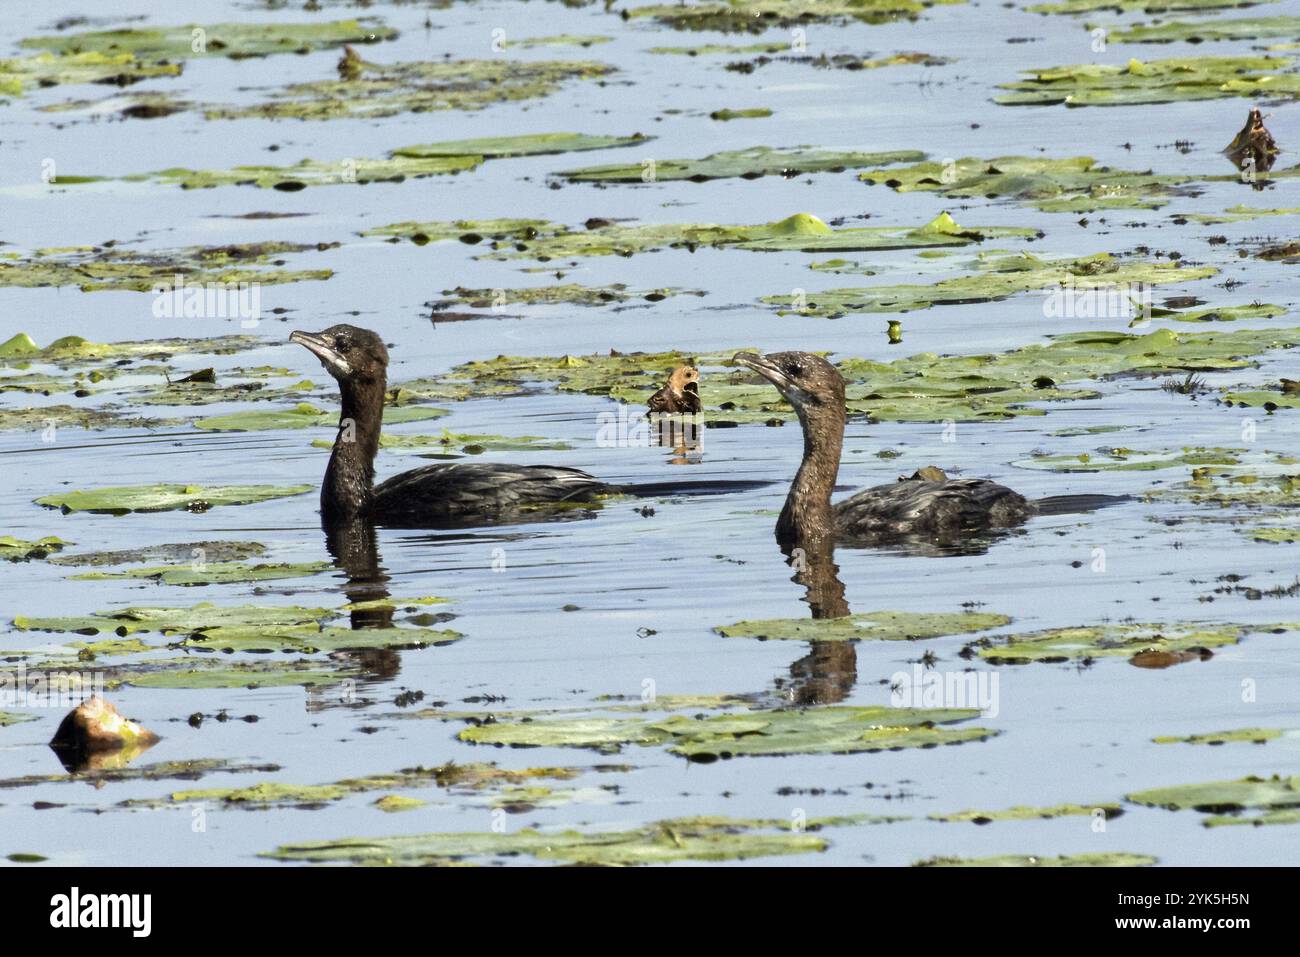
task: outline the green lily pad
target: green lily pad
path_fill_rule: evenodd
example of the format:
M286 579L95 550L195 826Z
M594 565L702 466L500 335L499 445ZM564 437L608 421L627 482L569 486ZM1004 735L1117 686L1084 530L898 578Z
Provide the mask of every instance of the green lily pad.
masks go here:
M415 649L433 646L444 646L458 640L464 636L454 630L408 627L364 628L328 627L280 625L272 626L229 625L207 628L180 641L178 647L227 653L234 652L269 653L273 652L324 653L373 649Z
M627 147L649 142L654 138L639 133L626 136L611 136L561 132L487 137L439 142L401 147L391 152L393 156L423 159L459 156L479 156L487 159L555 154Z
M271 662L197 663L191 657L154 663L148 668L120 672L117 677L118 683L140 688L203 690L234 688L252 689L300 686L309 687L334 684L348 679L355 680L357 673L322 668L319 661L277 661Z
M406 796L389 794L380 797L373 802L373 806L384 812L391 813L413 810L425 806L426 802L419 799Z
M1184 622L1169 623L1113 624L1050 629L1019 635L1001 636L978 650L981 659L1000 664L1024 664L1032 662L1056 662L1103 657L1120 657L1133 658L1140 655L1176 655L1183 652L1194 653L1236 643L1247 636L1300 629L1300 624L1231 624Z
M1062 14L1075 15L1103 11L1156 13L1213 10L1248 7L1277 0L1060 0L1060 2L1040 3L1025 8L1030 12L1046 14Z
M899 151L870 153L847 151L827 151L803 146L779 149L757 146L745 149L718 153L695 160L654 159L652 169L642 163L609 165L562 171L557 175L574 182L633 183L686 180L700 182L713 179L738 177L752 179L773 175L789 177L800 174L831 171L923 160L925 154L915 151ZM650 181L644 178L652 173Z
M328 562L278 563L206 562L202 564L150 566L117 572L89 572L71 576L72 580L119 580L142 579L170 585L193 586L271 581L307 577L321 573L335 567Z
M1158 862L1153 856L1123 852L1088 852L1079 854L1041 857L1030 855L1005 855L977 858L935 857L918 862L913 866L924 867L1128 867L1151 866Z
M219 56L237 59L283 53L304 53L351 44L372 43L395 38L398 32L370 21L347 20L332 22L279 24L271 23L232 23L120 29L25 38L19 45L29 49L43 49L65 54L96 53L111 55L129 53L143 59L164 60Z
M1134 803L1173 810L1190 809L1218 815L1250 809L1273 810L1300 807L1300 777L1287 777L1275 776L1268 778L1250 776L1243 779L1149 789L1128 794L1126 799Z
M1164 744L1175 743L1218 745L1229 743L1245 743L1262 744L1282 737L1285 731L1275 728L1242 728L1228 731L1205 733L1177 736L1160 736L1152 739L1154 743Z
M338 412L329 412L307 403L301 403L290 409L253 410L203 418L194 422L194 428L207 431L255 431L317 427L332 427L338 424ZM384 411L383 423L390 425L435 419L449 414L447 410L413 406L399 407L387 406Z
M169 360L182 355L203 354L224 355L251 348L262 343L258 337L242 335L221 336L204 339L170 338L154 340L107 343L92 342L78 336L64 336L43 347L37 345L27 333L17 333L0 345L0 365L25 365L33 363L47 363L63 368L94 363L111 363L126 359L148 359Z
M213 773L269 773L281 770L278 765L243 763L221 758L166 761L133 767L110 767L71 774L65 773L32 775L14 778L0 779L0 790L6 790L52 784L105 783L177 779L196 780Z
M60 551L69 544L56 536L49 536L36 540L23 540L4 534L0 539L0 559L14 562L45 558Z
M1071 107L1092 106L1142 105L1236 97L1263 98L1300 95L1300 74L1283 72L1295 65L1290 58L1270 56L1212 57L1208 56L1147 61L1131 60L1125 65L1079 64L1029 71L1027 79L1000 85L1011 92L995 97L995 103L1012 106L1064 104Z
M928 613L881 611L859 614L837 619L779 619L764 621L745 621L715 629L719 634L728 637L809 641L913 640L971 633L1008 625L1011 619L1003 615L967 612L957 613Z
M229 540L218 540L168 544L149 545L130 549L61 554L50 560L52 564L71 566L107 566L153 562L235 562L261 556L267 551L266 546L258 542Z
M427 60L382 64L356 60L352 77L294 83L273 93L269 99L249 104L207 106L202 109L207 120L251 118L321 120L340 118L379 118L410 112L419 113L448 110L478 110L497 103L543 98L557 91L566 81L602 78L616 71L611 65L590 61L532 61L513 58L478 60Z
M512 437L484 434L454 433L445 429L441 435L423 435L389 434L381 436L380 449L422 450L432 453L454 454L459 453L480 454L486 451L550 451L567 450L573 448L568 443L548 440L539 436L516 436ZM313 440L313 447L329 449L333 447L333 440Z
M173 291L170 299L180 299L181 309L196 294L172 287L178 275L182 276L187 290L215 282L237 289L242 284L274 285L331 278L332 270L290 270L263 267L283 262L280 256L324 247L285 243L258 243L213 247L192 247L176 250L144 251L121 247L80 247L68 249L40 250L24 258L0 260L0 286L28 287L75 286L83 291L122 290L153 293L162 288ZM227 307L234 290L221 299Z
M873 170L859 174L859 178L869 183L884 184L899 192L932 191L954 198L993 198L1011 200L1049 212L1078 213L1120 208L1156 208L1169 202L1170 197L1189 192L1193 177L1113 169L1085 156L1057 159L1041 157L1004 156L988 159L969 157L942 162L922 162L909 166Z
M1110 32L1107 39L1119 43L1153 43L1194 42L1262 39L1285 37L1293 39L1300 36L1300 17L1290 16L1226 19L1192 22L1173 21L1149 25L1140 24Z
M768 118L774 114L770 108L749 108L737 109L726 108L713 111L709 115L710 119L717 121L731 121L739 119Z
M1182 218L1206 225L1210 225L1253 220L1259 218L1271 216L1286 216L1300 214L1300 207L1294 207L1270 209L1257 207L1251 207L1239 204L1227 209L1222 213L1214 214L1188 213L1179 214Z
M1066 804L1044 807L1032 807L1018 806L993 811L969 810L954 813L929 815L930 820L946 822L968 822L981 825L997 821L1019 821L1049 819L1071 816L1093 816L1099 808L1107 820L1119 816L1124 812L1118 804L1109 803L1089 804Z
M160 484L147 486L106 487L85 491L60 492L35 499L37 504L67 512L79 511L119 515L135 512L150 512L176 510L201 512L217 506L252 504L302 494L315 488L308 485L285 486L257 485L204 486L199 485Z
M1025 252L1017 256L978 261L980 272L945 279L930 285L884 285L861 288L836 288L808 293L797 300L789 295L764 296L762 301L778 306L778 313L834 318L853 313L908 312L944 304L997 301L1022 293L1068 290L1075 299L1077 310L1092 290L1093 302L1114 303L1103 307L1123 317L1140 315L1140 306L1133 305L1120 291L1132 287L1194 281L1217 275L1217 268L1183 266L1178 262L1123 262L1106 254L1075 260L1042 260Z
M1250 535L1255 541L1279 544L1292 544L1300 542L1300 529L1288 528L1258 528L1251 531Z
M834 229L812 214L798 213L776 222L748 225L678 224L629 225L594 219L580 229L538 220L516 220L398 223L366 231L363 236L406 238L418 245L456 239L470 245L487 247L474 258L494 260L533 259L540 261L587 256L627 256L670 248L735 248L753 251L798 251L809 252L919 249L966 246L992 238L1034 238L1038 231L1021 227L961 227L946 213L919 227L854 227Z
M963 2L960 0L725 0L707 0L690 4L653 4L627 8L622 15L628 19L650 18L663 25L680 30L759 33L778 27L790 27L812 23L842 23L853 21L875 24L903 19L914 20L926 8L937 3Z
M0 59L0 95L20 96L34 88L87 83L112 83L122 86L152 78L181 75L180 64L142 62L129 52L111 54L95 51L88 52L57 54L47 52L20 58Z
M35 715L0 711L0 727L4 727L37 719Z
M685 294L703 296L703 292L670 288L644 290L630 290L622 283L593 287L570 283L528 288L495 288L473 289L458 287L442 291L443 302L464 304L474 308L496 308L509 304L546 305L564 304L569 305L596 306L624 303L634 300L658 302L670 297Z
M518 746L562 746L617 750L625 745L668 745L670 751L694 761L706 762L737 756L867 752L930 747L985 739L997 733L983 728L947 729L935 725L967 720L980 712L967 709L896 709L878 706L862 707L839 706L786 711L758 711L693 718L680 715L658 720L611 718L550 719L513 722L501 720L464 729L457 737L470 743Z
M720 818L666 820L629 830L585 833L572 830L543 833L530 828L510 833L470 832L362 838L348 838L284 845L262 856L278 860L335 863L419 866L471 859L488 859L526 855L545 861L562 861L587 865L626 866L699 860L706 861L733 860L824 851L828 844L823 838L803 833L757 834L748 822Z
M1241 464L1245 449L1193 448L1171 451L1141 451L1124 448L1110 448L1072 455L1041 455L1011 463L1016 467L1070 473L1086 473L1108 471L1149 471L1188 466L1221 465L1228 466Z

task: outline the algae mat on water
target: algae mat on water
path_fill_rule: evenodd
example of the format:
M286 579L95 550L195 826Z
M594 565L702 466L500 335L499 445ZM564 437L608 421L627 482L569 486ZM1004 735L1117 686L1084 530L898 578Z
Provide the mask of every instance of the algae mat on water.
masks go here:
M1108 39L1120 43L1155 43L1223 41L1277 38L1300 39L1300 17L1288 16L1225 19L1193 22L1177 21L1146 25L1140 24L1109 32Z
M1114 624L1057 628L977 640L963 650L962 657L977 657L995 664L1059 663L1118 657L1128 658L1135 665L1157 668L1212 656L1212 649L1234 644L1249 636L1285 634L1300 630L1300 623L1258 623L1242 624L1207 622L1170 622Z

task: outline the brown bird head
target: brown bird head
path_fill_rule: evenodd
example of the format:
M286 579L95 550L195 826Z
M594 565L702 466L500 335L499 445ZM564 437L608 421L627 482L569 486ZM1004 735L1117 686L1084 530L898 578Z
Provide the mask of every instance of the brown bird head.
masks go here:
M389 355L382 339L373 331L346 324L337 324L319 333L291 332L290 341L304 346L319 359L326 370L342 384L359 384L385 380Z
M698 369L693 366L682 366L673 371L669 378L669 385L678 392L687 391L690 385L698 383L700 378Z
M842 430L845 413L845 383L839 372L826 359L806 352L792 351L761 355L741 352L734 355L733 361L754 370L774 385L785 399L790 402L805 425L805 430L814 430L822 423L838 423L838 428Z

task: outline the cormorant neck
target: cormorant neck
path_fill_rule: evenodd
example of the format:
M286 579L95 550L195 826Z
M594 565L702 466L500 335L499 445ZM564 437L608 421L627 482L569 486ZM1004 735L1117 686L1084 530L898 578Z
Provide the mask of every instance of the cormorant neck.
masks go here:
M378 451L386 386L386 378L382 374L376 378L357 381L348 380L340 383L342 405L338 431L321 491L322 520L332 523L364 515L370 507L374 474L374 460Z
M845 422L843 414L826 409L819 410L820 415L810 416L804 408L796 407L804 437L804 455L777 523L777 539L783 544L816 544L833 538L834 530L831 496L836 482L842 447Z

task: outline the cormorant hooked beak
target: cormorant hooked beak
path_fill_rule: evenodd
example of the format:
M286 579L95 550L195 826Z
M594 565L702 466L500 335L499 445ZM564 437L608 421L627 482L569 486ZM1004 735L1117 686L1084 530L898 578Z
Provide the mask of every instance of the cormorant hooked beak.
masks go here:
M781 393L785 397L793 402L794 398L802 395L802 391L784 372L778 365L767 357L747 352L738 352L733 357L732 361L747 367L758 373L774 385Z
M307 333L299 331L294 331L290 334L289 341L303 346L315 355L329 372L337 378L343 378L351 375L353 370L351 366L335 349L328 336Z

